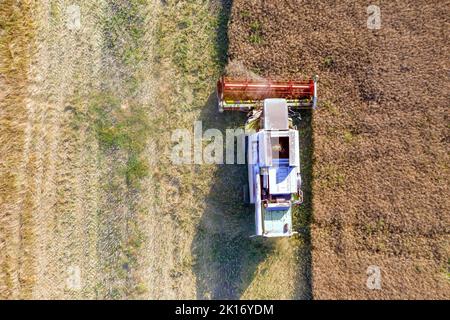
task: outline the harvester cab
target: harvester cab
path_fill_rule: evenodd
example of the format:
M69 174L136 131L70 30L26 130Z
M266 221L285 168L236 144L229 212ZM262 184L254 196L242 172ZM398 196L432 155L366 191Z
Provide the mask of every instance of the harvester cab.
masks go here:
M301 204L303 200L303 194L301 188L299 133L293 125L288 113L300 109L312 109L316 107L317 101L317 77L307 81L258 81L230 79L222 77L217 84L218 103L219 111L229 110L249 112L249 116L246 125L245 144L245 150L248 167L248 188L249 202L255 205L255 235L266 237L287 237L294 234L292 223L292 206Z

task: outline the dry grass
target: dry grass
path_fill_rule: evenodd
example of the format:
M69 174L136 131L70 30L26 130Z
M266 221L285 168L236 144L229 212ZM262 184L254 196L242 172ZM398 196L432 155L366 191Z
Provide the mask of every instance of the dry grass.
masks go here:
M130 62L121 56L129 56L131 51L126 44L147 49L150 25L140 17L126 20L128 26L118 26L117 31L127 41L122 52L119 47L111 48L105 37L113 26L105 24L115 15L106 13L114 5L103 1L79 1L83 21L80 30L68 30L66 26L66 8L70 3L62 1L42 1L32 8L22 1L15 9L15 1L2 4L1 26L5 31L1 36L2 95L1 124L2 157L1 166L1 247L0 298L115 298L132 297L142 291L135 269L140 241L137 215L142 211L138 198L139 181L145 176L145 165L140 154L144 151L146 137L142 133L145 120L141 106L148 94L148 81L135 80L139 75L145 73L144 60ZM108 98L119 102L105 104L106 115L99 112L94 107L99 90L110 87L112 93ZM71 288L67 286L69 270L74 267L81 271L81 288ZM135 36L132 40L141 41L137 45L128 38L127 29L133 23L145 24L149 29L143 28L140 38ZM27 22L32 15L37 20L33 30ZM153 4L139 1L138 5L150 9ZM110 127L118 132L110 134L111 141L107 141ZM120 67L114 68L109 61L117 62ZM106 72L111 69L119 71L112 75ZM138 13L132 8L129 18ZM148 10L138 10L144 17ZM128 110L120 109L125 105L129 106Z
M32 222L31 214L34 208L32 198L36 190L31 179L25 175L24 171L35 171L36 159L32 158L26 158L30 139L27 118L28 111L27 104L27 88L30 78L30 64L33 51L33 40L35 36L35 28L32 16L33 6L32 1L4 1L0 9L0 74L1 97L0 102L0 152L1 156L0 175L0 228L0 297L11 298L25 298L30 296L32 286L35 280L32 259L30 255L24 254L29 250L33 241Z
M100 297L111 299L135 298L146 293L147 287L142 281L142 274L146 274L141 262L146 260L142 253L146 235L145 227L149 217L147 200L141 196L148 173L148 138L151 133L149 126L149 119L152 89L149 83L153 80L151 71L152 57L150 48L153 30L153 15L156 4L152 1L109 1L106 6L104 19L101 23L104 38L102 79L103 93L96 92L90 96L78 97L89 105L88 110L80 116L90 124L90 129L95 135L100 147L98 158L101 175L101 197L97 217L99 225L99 264L103 275L97 281L96 289Z

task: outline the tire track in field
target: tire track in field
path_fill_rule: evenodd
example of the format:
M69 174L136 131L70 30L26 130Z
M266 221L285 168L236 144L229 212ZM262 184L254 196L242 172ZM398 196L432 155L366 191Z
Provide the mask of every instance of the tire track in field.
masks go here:
M69 3L64 1L49 1L43 4L43 14L42 21L47 24L42 29L43 57L37 67L41 73L37 76L43 77L41 91L36 94L36 104L41 108L46 106L44 101L48 100L54 112L48 114L46 120L54 124L48 138L51 149L47 151L48 157L52 162L48 167L45 185L50 188L46 190L46 194L42 201L46 209L41 212L43 218L39 226L41 238L39 242L46 245L40 247L40 280L35 293L38 298L83 298L94 297L94 292L96 265L96 223L97 191L97 181L96 144L94 139L87 130L86 125L78 123L76 116L85 106L72 104L73 96L87 94L91 86L98 85L97 65L100 61L100 41L96 25L101 9L101 3L96 5L89 1L83 1L79 3L82 19L81 30L69 30L66 25L66 9ZM80 276L80 281L70 282L71 271Z

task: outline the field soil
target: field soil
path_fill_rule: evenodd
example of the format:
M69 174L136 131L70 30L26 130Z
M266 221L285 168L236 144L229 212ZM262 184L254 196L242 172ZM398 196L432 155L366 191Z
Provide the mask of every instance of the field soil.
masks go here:
M312 296L316 299L449 299L450 291L448 271L450 210L449 191L449 84L449 26L450 2L392 1L380 3L381 24L379 29L368 29L369 14L366 1L283 1L235 0L233 6L229 30L229 60L262 77L293 79L319 74L319 105L312 117L312 172L312 221L311 225L312 253Z

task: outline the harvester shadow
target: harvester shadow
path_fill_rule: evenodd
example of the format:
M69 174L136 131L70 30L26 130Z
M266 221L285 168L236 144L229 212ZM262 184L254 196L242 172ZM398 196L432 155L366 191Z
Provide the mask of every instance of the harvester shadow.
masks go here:
M240 164L223 164L216 167L209 192L205 200L206 205L192 245L193 256L197 258L194 270L197 280L197 299L238 299L251 282L256 269L272 250L272 245L259 239L250 237L254 232L254 209L243 202L243 189L247 184L247 166ZM217 102L215 93L212 93L198 120L202 121L204 130L211 128L219 129L225 138L226 128L235 129L245 124L245 115L240 113L230 113L222 114L217 111Z
M313 218L313 194L312 190L313 172L313 161L314 147L312 117L312 112L304 110L300 112L300 117L293 121L299 132L300 156L300 170L302 178L302 189L304 197L304 202L298 207L294 211L293 219L294 229L299 232L296 236L299 241L295 251L297 256L298 266L297 278L293 280L296 282L295 288L294 297L298 299L313 299L312 290L313 279L312 276L312 253L311 230L311 226Z
M247 171L247 165L218 165L214 173L211 189L205 199L205 207L191 247L192 252L195 259L193 270L196 276L196 291L198 299L240 299L245 291L252 282L258 267L268 256L276 250L276 242L267 239L255 238L249 238L254 232L254 207L245 205L243 201L243 187L248 184ZM312 295L311 246L310 226L312 218L312 162L313 148L311 118L311 112L306 112L302 117L302 121L298 123L300 134L303 188L306 201L304 205L294 213L294 228L300 231L298 238L300 243L293 252L298 258L299 266L298 278L289 279L295 283L294 297L298 299L310 299ZM204 130L211 128L219 129L224 135L227 128L233 129L244 126L245 121L245 113L232 113L220 114L217 109L217 99L214 91L209 97L198 120L202 121ZM222 11L216 37L216 49L223 68L227 62L228 42L227 28L233 0L222 0Z
M276 240L249 237L254 234L254 205L246 205L243 200L243 188L248 186L247 165L229 164L223 164L216 167L209 192L205 198L205 207L191 249L196 262L194 266L198 299L239 299L252 282L258 267L269 255L277 250ZM295 283L294 298L299 299L312 299L311 244L310 226L312 218L312 158L313 150L311 118L311 112L302 112L300 121L296 121L300 135L301 163L301 168L305 201L300 207L294 210L294 229L300 232L296 236L294 253L298 264L297 278L290 279ZM209 98L198 120L202 121L204 130L211 128L219 129L223 133L224 141L226 129L235 129L243 126L245 119L245 114L232 112L220 114L217 110L217 100L214 92Z

